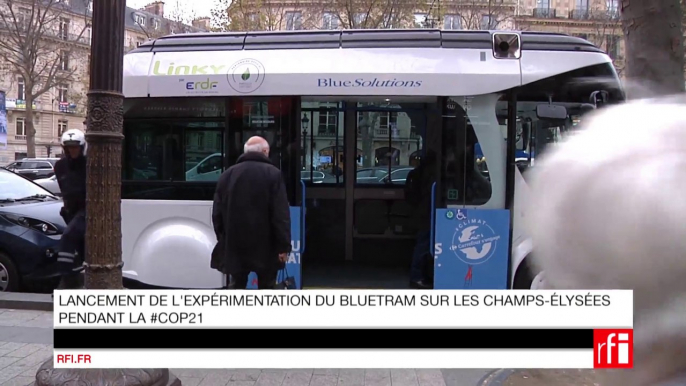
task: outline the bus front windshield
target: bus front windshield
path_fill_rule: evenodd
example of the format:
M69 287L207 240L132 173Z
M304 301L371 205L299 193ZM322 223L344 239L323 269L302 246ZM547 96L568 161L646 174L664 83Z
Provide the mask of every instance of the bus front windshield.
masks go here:
M543 154L549 146L561 142L572 132L583 129L583 122L589 113L607 106L624 102L624 96L620 83L611 64L607 63L586 67L528 84L521 88L517 96L517 116L516 163L522 173L535 165L535 160Z

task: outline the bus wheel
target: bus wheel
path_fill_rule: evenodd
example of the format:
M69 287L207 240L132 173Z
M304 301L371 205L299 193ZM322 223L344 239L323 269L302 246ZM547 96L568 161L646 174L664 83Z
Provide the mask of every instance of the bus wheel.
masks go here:
M543 271L534 271L528 263L528 259L525 259L519 266L513 282L513 289L521 290L532 289L530 290L545 289L545 277Z

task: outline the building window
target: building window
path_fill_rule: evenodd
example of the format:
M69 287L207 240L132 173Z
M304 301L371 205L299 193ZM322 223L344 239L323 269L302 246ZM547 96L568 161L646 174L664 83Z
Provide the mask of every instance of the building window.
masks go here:
M58 138L61 138L62 134L66 131L69 129L67 129L68 125L68 121L64 120L59 120L58 123Z
M318 134L324 136L335 136L337 127L337 111L320 111L319 115L318 124Z
M427 28L427 24L428 15L426 14L416 13L418 14L414 14L414 23L416 28Z
M383 23L384 23L382 27L383 28L391 29L394 28L394 21L393 14L391 13L384 16Z
M450 14L444 16L444 24L443 28L446 30L456 30L461 29L461 16L456 14Z
M17 21L22 24L18 26L22 28L27 28L31 20L31 9L23 7L19 7L18 10Z
M619 0L606 0L607 11L610 18L619 18Z
M134 19L137 25L138 24L140 26L144 26L146 21L146 19L144 15L138 14L134 14Z
M398 113L396 112L388 112L384 113L380 113L379 120L379 128L387 130L397 124Z
M496 28L498 23L497 22L495 18L491 15L482 15L481 24L481 29L486 30L491 30Z
M18 77L17 84L18 84L17 95L17 99L21 100L25 100L26 94L25 84L24 79L23 77Z
M366 14L362 13L355 13L353 16L353 27L361 27L364 23L366 19Z
M255 12L250 12L245 14L246 19L251 23L257 23L258 21L258 14Z
M286 29L289 30L298 30L302 29L302 13L300 12L286 12Z
M63 71L68 71L69 69L69 52L67 51L62 51L60 52L59 63L59 69Z
M606 36L606 50L609 56L613 59L617 59L619 55L619 45L620 37L616 35L610 35Z
M89 0L88 3L88 10L91 14L93 11L93 0Z
M68 40L69 38L69 26L70 22L69 19L64 18L60 18L59 25L59 37L64 40Z
M18 137L23 137L26 135L25 124L25 118L21 117L17 117L15 121L15 136ZM24 139L22 138L17 138L20 139Z
M196 134L197 142L197 148L199 149L203 149L204 147L205 141L204 132L199 132Z
M587 12L589 9L589 0L576 0L576 9L579 11Z
M67 97L68 91L68 86L65 84L62 84L58 85L58 101L61 102L67 102L68 96Z
M536 8L545 10L550 9L550 0L537 0L537 4Z
M338 17L333 13L332 13L327 12L323 14L323 24L322 28L326 30L333 30L338 29Z
M159 19L153 18L152 20L153 28L157 30L158 29L159 29L161 25L161 21Z

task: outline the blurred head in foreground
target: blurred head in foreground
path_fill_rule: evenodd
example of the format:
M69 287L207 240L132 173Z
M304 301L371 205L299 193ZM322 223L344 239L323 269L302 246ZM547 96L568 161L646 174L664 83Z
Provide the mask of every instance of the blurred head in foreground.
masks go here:
M654 385L686 374L686 104L673 99L667 100L640 101L603 109L587 116L582 129L556 148L549 148L548 153L532 170L532 204L527 213L529 230L535 246L535 264L545 271L547 286L557 289L634 289L634 370L618 372L614 385Z

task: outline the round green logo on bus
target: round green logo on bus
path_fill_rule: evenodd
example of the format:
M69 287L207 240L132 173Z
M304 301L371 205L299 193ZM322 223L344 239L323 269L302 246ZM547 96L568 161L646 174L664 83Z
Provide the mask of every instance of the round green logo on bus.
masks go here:
M260 87L264 81L265 75L265 70L263 64L254 59L242 59L231 66L228 71L227 78L230 87L237 92L245 94L252 93Z

